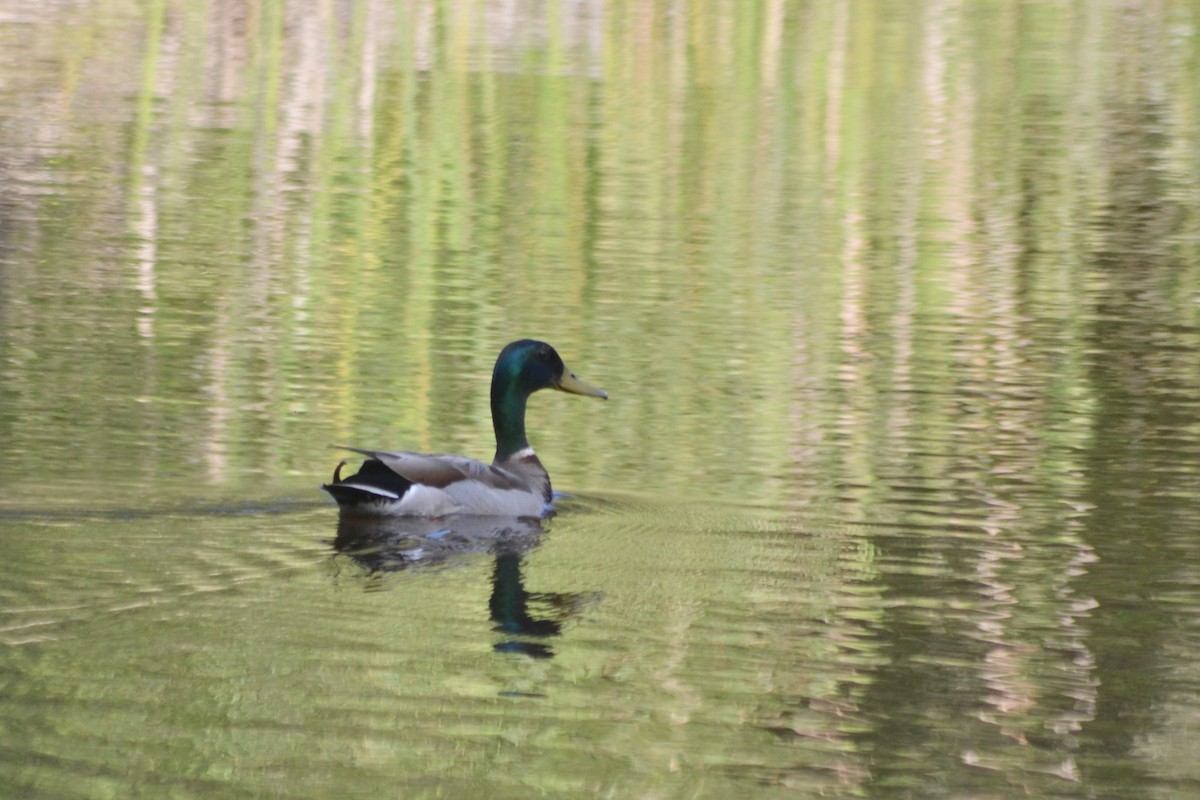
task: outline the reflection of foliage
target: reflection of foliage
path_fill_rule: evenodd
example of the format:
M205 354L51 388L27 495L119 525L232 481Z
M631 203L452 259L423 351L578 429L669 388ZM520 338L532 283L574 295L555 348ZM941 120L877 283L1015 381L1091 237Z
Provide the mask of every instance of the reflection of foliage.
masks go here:
M1105 158L1114 143L1129 151L1124 96L1140 96L1139 74L1168 81L1155 129L1154 187L1173 220L1156 241L1194 256L1159 287L1159 315L1194 324L1195 211L1196 67L1170 25L1147 15L1125 51L1110 10L1092 8L1077 62L1044 63L1069 28L1055 12L971 6L917 15L778 3L732 14L729 4L612 3L602 18L558 12L533 28L419 3L362 3L314 22L274 3L249 16L167 2L145 18L75 19L68 42L46 44L71 80L53 85L68 108L109 98L104 115L54 116L31 138L63 155L26 164L37 180L59 175L53 194L22 194L16 241L36 242L48 264L8 270L6 296L39 299L5 310L16 417L1 420L19 442L57 408L69 442L110 421L131 441L150 427L174 442L122 467L130 478L203 464L214 482L299 460L315 443L348 438L487 451L487 343L535 333L559 342L574 363L605 365L635 395L600 424L546 402L544 445L557 454L589 448L591 478L564 457L554 471L572 484L630 477L620 441L641 443L639 482L682 489L736 441L749 468L723 476L723 488L740 493L817 492L804 476L840 469L869 472L892 435L965 436L966 451L1008 446L995 432L1023 431L1061 449L1086 446L1094 392L1079 349L1080 321L1104 301L1103 287L1061 234L1063 222L1103 219L1110 187L1136 206L1138 183L1120 179L1122 160ZM1038 483L1061 482L1075 467L1034 447L1011 453ZM97 398L83 416L66 412L34 376L56 374L55 394ZM956 396L921 389L956 384L970 393L964 407ZM96 47L101 28L128 48ZM67 213L45 213L48 195ZM1044 385L1020 386L1032 369ZM115 174L127 196L107 191ZM965 427L960 410L983 415Z

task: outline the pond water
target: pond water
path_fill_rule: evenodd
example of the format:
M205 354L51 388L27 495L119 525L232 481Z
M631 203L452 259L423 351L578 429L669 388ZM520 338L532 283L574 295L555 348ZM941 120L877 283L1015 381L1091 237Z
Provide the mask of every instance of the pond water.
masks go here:
M0 13L0 797L32 798L293 797L628 797L1195 798L1200 791L1200 11L1193 3L953 2L331 0L317 5L269 0L9 0ZM560 493L554 518L497 531L460 521L386 540L344 524L319 488L339 461L333 443L491 456L488 379L499 348L527 335L551 341L575 371L611 394L607 403L544 392L530 401L529 434Z

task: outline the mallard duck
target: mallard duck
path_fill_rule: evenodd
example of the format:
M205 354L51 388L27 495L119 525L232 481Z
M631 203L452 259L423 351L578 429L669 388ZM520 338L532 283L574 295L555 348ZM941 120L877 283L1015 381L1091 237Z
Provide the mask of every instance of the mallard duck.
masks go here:
M355 474L342 478L343 460L335 469L332 482L323 486L343 510L396 516L439 517L454 514L518 517L542 517L547 513L552 496L550 478L526 438L525 414L528 397L537 390L549 388L606 399L607 393L581 380L567 368L554 348L543 342L525 339L508 344L498 356L491 381L491 409L496 441L495 457L490 465L463 456L367 450L353 447L339 447L368 457Z

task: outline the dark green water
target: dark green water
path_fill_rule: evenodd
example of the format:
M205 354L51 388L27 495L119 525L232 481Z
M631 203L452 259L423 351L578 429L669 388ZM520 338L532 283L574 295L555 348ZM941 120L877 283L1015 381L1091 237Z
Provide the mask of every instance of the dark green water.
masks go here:
M1200 12L1190 3L523 2L16 2L0 10L0 797L568 797L1189 798L1200 790L1200 135ZM527 335L550 340L579 373L611 393L607 404L548 393L530 401L529 435L564 498L539 529L414 537L398 548L359 547L317 486L333 473L336 443L489 456L488 376L500 346Z

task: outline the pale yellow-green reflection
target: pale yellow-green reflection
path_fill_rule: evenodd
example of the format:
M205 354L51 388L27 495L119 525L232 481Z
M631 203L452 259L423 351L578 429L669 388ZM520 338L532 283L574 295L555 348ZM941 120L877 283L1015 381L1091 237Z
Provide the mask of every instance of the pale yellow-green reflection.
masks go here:
M291 407L332 422L327 430L274 428L300 444L371 437L421 448L489 450L484 384L491 357L511 337L535 334L612 374L623 398L600 424L569 407L547 407L541 444L551 454L569 440L613 460L581 465L566 457L558 471L575 486L605 486L618 468L624 481L680 492L710 479L717 454L744 464L712 487L731 494L778 495L772 473L828 469L804 462L795 434L800 382L821 397L842 391L847 460L868 459L885 431L939 424L940 413L896 404L882 430L861 416L880 390L911 385L923 364L978 362L985 385L1028 363L1004 342L1029 341L1021 329L1004 330L1031 300L1045 301L1059 319L1080 319L1090 277L1051 258L1018 264L1010 255L1029 238L1052 242L1064 209L1088 213L1070 177L1093 181L1097 138L1083 139L1048 171L1020 173L1021 157L1044 159L1033 130L1002 110L1025 102L1010 70L994 68L1018 47L1036 64L1068 22L1049 14L1041 36L1019 37L1009 10L989 15L964 5L930 3L912 20L856 13L840 3L803 9L779 1L736 15L726 3L701 3L675 18L668 4L611 3L599 17L549 10L545 48L520 49L479 23L485 4L361 3L344 15L324 6L310 17L279 3L256 5L234 25L225 5L153 4L146 19L125 21L130 47L94 56L113 71L122 52L140 60L131 147L110 149L107 159L128 157L125 217L133 245L108 240L116 266L101 283L114 298L136 287L144 397L203 391L203 411L180 421L211 482L244 472L271 472L279 455L238 443ZM1029 103L1059 103L1066 120L1098 115L1104 95L1072 93L1106 66L1084 57L1069 76L1059 64L1042 75ZM186 356L208 364L208 379L190 386L158 387L167 340L186 338L172 310L212 310ZM1023 219L1021 181L1056 181L1037 196L1064 201ZM1099 51L1114 22L1098 12L1086 19L1080 53ZM1090 391L1071 353L1055 375L1073 401ZM941 319L979 337L952 350L928 329ZM873 79L885 59L895 79L890 107ZM986 48L966 46L989 25L1009 34ZM1196 120L1186 102L1169 121L1183 134ZM621 464L622 433L642 451ZM983 208L974 203L982 187L999 185ZM64 101L94 88L70 81ZM219 64L206 83L194 77L203 64ZM1193 170L1195 164L1167 159L1162 168Z

